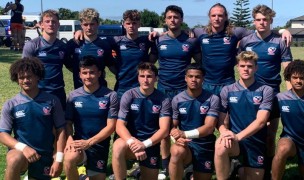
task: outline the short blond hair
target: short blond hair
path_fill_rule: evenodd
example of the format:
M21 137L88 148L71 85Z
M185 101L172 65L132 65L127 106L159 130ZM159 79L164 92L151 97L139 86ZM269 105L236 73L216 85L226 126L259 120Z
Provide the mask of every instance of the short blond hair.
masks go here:
M251 60L254 61L255 65L257 64L258 56L254 51L242 51L241 53L236 56L237 63L239 63L241 61L247 61Z
M87 21L91 21L95 20L98 24L99 22L99 15L98 11L93 8L85 8L87 9L83 9L79 14L79 18L80 22Z
M57 18L58 22L59 20L59 15L58 11L51 9L49 9L45 11L41 14L40 18L40 22L42 22L44 17L49 17L53 16Z

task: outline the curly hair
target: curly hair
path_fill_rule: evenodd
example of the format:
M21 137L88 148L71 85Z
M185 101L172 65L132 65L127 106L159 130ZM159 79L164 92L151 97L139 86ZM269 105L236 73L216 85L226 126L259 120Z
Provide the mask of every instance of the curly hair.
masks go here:
M144 63L140 63L137 68L138 73L139 71L148 70L152 70L150 71L154 72L155 76L158 76L158 70L155 65L149 62L142 62Z
M210 17L211 10L216 7L219 7L223 9L224 11L224 16L227 18L225 23L224 25L225 33L229 36L231 36L233 33L233 29L234 27L230 22L228 18L228 13L226 7L220 3L218 3L214 4L209 10L208 15ZM213 34L212 29L212 25L210 21L208 22L210 23L206 26L206 30L208 34L208 35L212 35Z
M59 13L55 10L49 9L47 10L42 13L40 17L40 21L42 22L44 17L49 17L53 16L57 18L58 21L59 19Z
M128 10L124 12L123 15L123 20L126 21L128 19L132 21L140 21L141 17L141 15L139 11L137 10Z
M18 82L18 75L21 75L25 73L32 73L40 79L38 80L42 80L43 79L45 74L45 70L43 65L41 61L38 58L32 57L28 58L26 58L20 59L16 61L10 66L10 71L9 69L10 75L10 77L11 81L19 83Z
M79 18L80 22L87 21L91 21L95 20L98 24L99 22L99 17L100 19L98 11L93 8L85 8L87 9L83 9L80 13L79 11Z
M285 69L283 75L284 73L284 78L286 81L290 81L292 75L295 74L302 76L304 76L304 61L299 59L295 60L288 64L288 65Z
M253 19L255 18L256 14L261 13L261 14L269 19L273 19L275 17L276 13L276 12L272 10L272 9L265 5L257 5L252 11L252 15Z

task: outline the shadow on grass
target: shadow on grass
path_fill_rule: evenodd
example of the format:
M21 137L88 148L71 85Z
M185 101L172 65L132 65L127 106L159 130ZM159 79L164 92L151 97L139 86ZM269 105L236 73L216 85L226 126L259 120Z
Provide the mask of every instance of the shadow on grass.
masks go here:
M22 54L22 52L18 51L12 51L8 48L0 47L0 63L8 63L10 64L16 60L21 58Z

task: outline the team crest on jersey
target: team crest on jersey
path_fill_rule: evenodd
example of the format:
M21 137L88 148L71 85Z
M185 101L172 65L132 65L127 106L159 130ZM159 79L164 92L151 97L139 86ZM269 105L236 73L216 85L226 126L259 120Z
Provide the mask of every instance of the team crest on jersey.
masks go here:
M229 37L224 37L223 40L224 44L230 44L230 42L231 38Z
M204 105L200 106L200 114L206 114L208 112L209 108L209 106L202 106Z
M75 48L74 53L77 54L81 54L81 49L79 48Z
M290 107L288 106L282 106L282 112L290 112Z
M38 53L38 57L46 57L47 56L47 52L45 51L41 51L39 52Z
M43 174L48 176L50 172L50 167L44 167L44 171Z
M150 160L150 164L155 166L156 164L157 166L158 158L156 157L151 157Z
M182 48L184 52L188 52L189 50L189 45L188 44L184 44L183 43Z
M137 104L131 104L131 110L139 111L137 110L139 110L139 105Z
M102 49L98 49L97 51L97 55L100 56L102 56L104 54L104 50Z
M254 96L253 99L253 103L256 104L261 104L262 98L262 96Z
M96 167L99 169L104 169L105 162L102 160L98 160L96 164Z
M74 104L75 108L82 108L83 106L83 102L75 101Z
M237 103L238 101L238 97L229 97L229 102L232 103Z
M204 165L205 167L205 169L211 169L212 164L211 161L205 161Z
M252 47L246 47L245 50L248 51L252 51Z
M180 115L181 114L187 114L187 109L185 108L179 108Z
M43 111L44 115L50 115L51 113L51 107L50 107L46 106L48 107L43 107Z
M21 111L17 111L15 114L16 118L18 118L25 117L25 113L24 110L19 110Z
M275 55L276 49L275 47L269 47L268 50L268 55Z
M64 55L65 55L64 51L59 51L59 55L60 59L64 59Z
M262 156L258 156L257 161L258 164L263 165L264 161L264 157Z
M106 109L107 107L108 101L104 100L103 101L99 101L99 109Z
M139 46L140 50L145 51L146 49L145 43L140 43Z
M167 45L161 45L160 48L160 50L167 50Z
M157 105L153 105L152 108L152 113L159 113L159 112L161 108L161 106Z
M124 44L123 44L121 45L120 46L120 50L126 50L127 48L128 47Z
M209 44L209 39L208 38L204 38L203 40L202 38L202 44Z

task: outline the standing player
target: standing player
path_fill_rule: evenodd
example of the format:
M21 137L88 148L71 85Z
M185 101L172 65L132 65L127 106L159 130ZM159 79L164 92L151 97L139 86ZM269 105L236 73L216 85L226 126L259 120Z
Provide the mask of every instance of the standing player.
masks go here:
M79 179L77 168L77 165L84 163L86 167L88 176L93 180L106 179L106 172L111 135L114 131L118 112L118 102L116 93L107 88L100 85L99 78L102 74L98 61L92 56L84 56L79 65L80 71L79 75L83 82L83 86L71 92L68 98L67 103L66 120L67 118L67 130L68 138L65 153L64 166L67 178L70 179ZM73 132L73 124L75 132Z
M98 61L102 75L99 80L102 86L107 86L107 83L105 79L105 66L109 67L112 72L115 72L114 68L115 64L112 58L111 53L111 47L109 43L104 39L98 38L99 17L99 13L95 9L91 8L86 8L79 13L79 17L81 24L82 29L84 33L84 40L80 41L80 43L76 43L72 38L67 44L67 56L71 64L73 64L73 74L74 88L76 89L82 86L82 81L79 76L79 68L78 64L82 57L90 55L95 57Z
M284 172L287 158L298 155L298 161L301 177L302 180L304 177L304 135L303 131L304 121L304 115L303 113L304 103L303 99L304 95L304 62L300 60L295 60L289 64L286 68L284 72L284 80L289 81L292 87L291 89L277 95L280 113L281 113L281 120L283 125L283 129L280 140L278 141L277 150L272 163L272 179L277 180L282 179Z
M149 63L143 63L138 66L138 79L140 86L127 91L122 97L120 104L119 116L116 125L116 131L120 138L115 141L113 145L112 163L115 176L115 179L126 179L126 159L134 159L139 160L141 175L141 179L158 179L158 171L160 160L160 141L169 134L171 110L170 100L161 92L155 89L154 86L157 79L158 71L154 65Z
M257 53L259 57L258 62L258 70L255 75L257 81L263 84L271 86L274 90L274 95L280 92L281 77L280 74L281 68L281 64L285 68L289 64L292 59L291 51L289 47L287 47L285 42L277 35L271 32L271 25L275 16L275 12L270 8L264 5L258 5L253 9L252 14L254 21L256 32L244 38L240 42L240 50L253 51ZM269 119L267 139L267 148L266 171L265 175L267 179L270 179L271 162L275 152L275 139L278 126L279 116L280 118L279 110L275 107L277 107L277 102L274 102L274 108ZM287 89L290 89L290 84L286 81Z
M256 81L254 75L257 70L257 57L256 53L249 51L243 51L237 57L237 69L239 73L240 80L223 88L220 95L221 96L222 108L219 120L219 127L220 137L217 139L215 147L215 157L214 157L217 179L221 180L228 179L230 167L229 157L241 155L243 158L244 173L242 179L263 179L264 171L264 158L266 154L266 125L271 109L273 97L273 92L272 88Z
M65 60L65 56L66 46L63 42L57 39L57 33L60 25L59 22L59 15L57 11L51 10L47 10L42 13L40 25L43 30L42 36L40 36L26 43L23 52L22 57L35 57L39 58L42 62L45 68L45 77L39 83L39 88L51 94L55 95L59 98L64 110L65 108L66 100L66 96L64 88L63 72L62 69L64 64L69 67Z
M194 28L194 33L200 43L202 53L202 57L201 61L204 69L206 69L206 74L205 79L203 84L203 88L217 95L219 95L223 86L231 84L235 82L234 69L236 62L235 57L237 53L237 45L239 41L244 37L254 32L251 30L247 30L244 28L239 27L235 27L230 24L227 11L224 5L217 3L211 7L208 14L209 18L209 24L204 28ZM290 42L291 35L288 31L284 31L282 37L287 37L288 41L286 42Z
M186 67L191 63L191 59L194 58L194 60L198 62L201 58L201 54L197 43L195 38L189 38L189 35L182 31L181 26L183 22L183 16L184 16L182 8L174 5L169 5L166 9L164 14L165 22L168 28L168 32L164 35L159 37L156 41L156 49L151 49L150 61L154 63L158 60L159 66L159 80L156 88L164 93L172 100L174 96L181 92L185 90L187 85L184 80ZM163 174L168 175L168 167L170 156L170 140L169 136L163 140L161 144L162 159L162 167L164 170Z
M182 179L185 165L193 163L194 174L193 175L194 179L211 179L214 168L213 167L215 135L213 133L217 123L218 114L220 102L218 96L214 95L207 91L203 90L201 85L203 81L205 72L198 64L191 64L186 69L186 73L185 80L187 84L187 90L183 91L173 98L172 102L173 116L173 122L174 128L172 129L170 134L176 141L171 148L171 156L169 168L170 179L174 180L177 179Z
M22 38L23 30L23 21L22 14L24 10L24 6L19 2L22 0L15 0L15 3L13 3L7 4L7 5L4 10L6 12L10 10L11 10L11 18L10 22L11 32L13 44L11 47L11 50L16 50L14 51L21 50L22 50L24 43L24 39Z
M4 104L1 115L0 128L0 142L9 148L6 158L6 163L5 180L13 180L20 179L20 174L28 170L28 177L41 180L47 180L60 175L62 170L63 151L65 144L65 122L62 108L58 98L43 91L38 88L38 83L44 76L44 68L39 59L33 58L24 58L13 63L10 68L10 72L11 80L18 83L22 91ZM56 143L57 151L55 161L53 158L53 146L54 142ZM56 137L53 133L54 128L56 129ZM13 131L14 137L10 136Z

